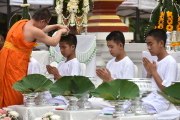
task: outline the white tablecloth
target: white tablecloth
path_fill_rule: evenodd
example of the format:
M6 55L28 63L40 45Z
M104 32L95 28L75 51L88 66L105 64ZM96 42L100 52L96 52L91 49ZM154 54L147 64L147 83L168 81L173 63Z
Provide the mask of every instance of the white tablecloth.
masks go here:
M101 111L102 110L83 110L73 111L59 110L55 110L52 112L58 115L60 115L62 120L95 120L95 119L99 114Z
M40 117L44 114L48 112L53 112L51 111L58 107L59 106L43 106L39 107L41 106L37 107L26 107L23 105L14 105L12 106L7 107L11 109L12 109L19 113L20 115L19 119L22 120L33 120L38 117Z
M152 115L148 115L134 116L127 116L116 118L111 117L113 116L107 115L101 115L103 116L99 116L97 120L156 120L155 117L151 116Z

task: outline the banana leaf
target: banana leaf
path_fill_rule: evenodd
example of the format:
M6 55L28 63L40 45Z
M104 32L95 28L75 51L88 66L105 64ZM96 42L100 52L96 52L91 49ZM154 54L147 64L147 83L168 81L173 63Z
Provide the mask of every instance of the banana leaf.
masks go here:
M160 94L166 99L170 102L175 105L180 106L180 99L177 99L170 96L162 92L157 92Z
M176 99L179 99L180 101L180 93L179 95L180 89L180 83L176 83L172 85L168 87L167 87L163 90L163 94L164 93L167 95Z
M134 83L130 81L123 79L117 79L110 82L107 82L103 83L94 90L91 94L96 97L100 97L105 99L106 100L120 100L129 99L133 99L139 96L139 90L138 86Z
M53 83L52 81L48 79L44 76L40 74L30 74L32 75L28 75L21 80L15 83L13 86L14 89L22 93L28 94L29 93L37 92L41 92L49 90L49 89Z
M180 105L180 93L179 95L180 87L180 83L176 83L168 87L164 88L165 89L161 92L158 93L160 94L165 98L172 103L176 105Z
M95 87L93 83L92 83L88 77L80 76L64 76L54 83L50 89L51 94L54 96L62 95L65 96L74 96L78 98L82 97L85 94L90 92L90 91L95 89Z

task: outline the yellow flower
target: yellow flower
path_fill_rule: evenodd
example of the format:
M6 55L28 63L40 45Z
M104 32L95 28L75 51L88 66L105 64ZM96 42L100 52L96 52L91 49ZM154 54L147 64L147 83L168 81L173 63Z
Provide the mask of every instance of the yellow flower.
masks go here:
M160 24L156 27L159 29L163 29L163 24Z
M171 25L172 23L173 25L173 20L172 19L168 19L167 22L167 24Z
M160 16L164 16L165 14L165 12L161 11L160 14Z
M167 25L166 28L167 31L172 31L173 29L173 25Z
M172 12L168 11L166 13L168 17L172 16Z
M176 27L177 31L180 31L180 25L179 23Z
M164 20L159 20L158 24L163 24L164 22Z

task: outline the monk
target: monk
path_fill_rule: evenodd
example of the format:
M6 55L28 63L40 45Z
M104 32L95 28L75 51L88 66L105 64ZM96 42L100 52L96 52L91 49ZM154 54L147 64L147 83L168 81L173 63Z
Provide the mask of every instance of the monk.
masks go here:
M48 9L44 8L36 11L33 16L31 20L21 20L14 24L8 32L4 45L0 52L0 108L5 107L12 105L16 105L24 103L23 102L23 98L22 94L14 90L12 87L14 83L20 80L27 75L28 65L32 49L37 41L39 41L51 46L56 46L58 43L60 39L62 34L68 34L66 33L70 31L69 30L66 26L62 26L57 24L51 25L47 25L51 19L51 15ZM57 30L57 34L55 36L51 37L46 34L46 33L55 29Z

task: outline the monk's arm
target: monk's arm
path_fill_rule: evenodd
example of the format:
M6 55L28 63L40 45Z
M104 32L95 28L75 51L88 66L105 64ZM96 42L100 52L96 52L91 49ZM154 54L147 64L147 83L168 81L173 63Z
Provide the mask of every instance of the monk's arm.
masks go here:
M48 25L42 30L46 33L47 33L53 30L58 30L63 28L68 29L68 27L67 26L63 26L58 24L53 24L55 25Z
M52 37L51 37L46 34L41 30L39 29L34 28L30 30L32 31L31 32L35 40L36 39L38 41L39 41L51 46L56 46L59 42L62 34L65 34L67 31L67 29L59 29L56 34Z

